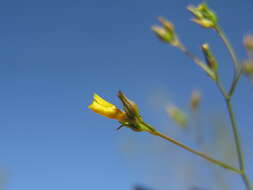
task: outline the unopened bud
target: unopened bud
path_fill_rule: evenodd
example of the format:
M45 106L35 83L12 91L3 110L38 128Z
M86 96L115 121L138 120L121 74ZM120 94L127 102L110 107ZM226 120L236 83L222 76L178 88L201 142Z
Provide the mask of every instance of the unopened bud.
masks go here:
M160 40L166 43L168 43L174 46L178 46L179 44L178 38L177 37L175 33L174 27L172 23L161 17L158 17L159 20L162 25L162 27L158 26L152 26L151 28L153 32L157 35Z
M173 106L168 106L166 110L171 119L178 125L182 127L187 127L188 121L186 114L181 111L178 107L171 105Z
M248 76L253 76L253 62L251 60L248 60L244 61L242 65L243 73Z
M201 99L201 93L199 91L195 90L192 92L192 93L190 101L190 106L193 111L197 110L197 109L199 106Z
M245 48L249 51L253 51L253 35L246 35L243 40L243 41Z
M197 7L191 5L186 8L195 16L195 18L191 20L193 21L201 26L205 28L215 28L217 24L217 19L218 21L216 14L211 10L210 10L206 4L202 3Z
M168 32L174 33L174 28L173 24L162 17L158 17L158 19L163 26L165 30L170 31Z
M139 132L143 131L150 132L154 132L155 130L153 127L148 124L144 122L139 112L139 111L138 107L136 103L130 100L120 91L118 92L118 96L121 101L123 105L123 108L126 114L126 118L125 122L121 122L122 125L118 128L121 128L122 126L126 126L135 131Z
M128 118L131 118L140 117L140 115L138 107L136 103L130 100L120 91L118 92L118 96L122 103L124 107L124 109L126 113Z
M213 54L210 49L208 44L203 44L201 47L203 53L207 64L209 67L210 68L215 71L218 69L218 65L216 59L213 55Z
M160 40L166 43L170 43L169 44L173 41L173 35L172 37L171 33L167 32L168 31L163 28L158 26L152 26L151 28L152 30L157 36Z

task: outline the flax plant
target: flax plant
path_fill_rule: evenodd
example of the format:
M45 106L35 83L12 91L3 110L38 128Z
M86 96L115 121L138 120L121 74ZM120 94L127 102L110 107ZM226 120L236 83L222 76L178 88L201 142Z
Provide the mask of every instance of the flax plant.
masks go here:
M94 99L89 108L100 115L117 120L120 124L119 129L126 127L136 132L146 132L154 136L156 136L166 140L185 150L194 154L210 162L223 168L236 173L241 176L247 190L253 190L249 179L246 172L245 162L237 123L232 103L232 98L242 74L245 70L240 63L232 46L219 24L218 17L215 12L210 9L204 2L196 7L191 5L187 7L188 11L194 15L192 21L204 28L209 30L213 30L222 41L228 52L231 57L233 68L233 78L228 89L225 88L219 74L218 69L219 64L207 42L200 46L204 57L204 61L191 53L181 41L176 33L174 25L172 23L161 17L158 18L162 26L153 26L151 28L158 38L163 42L173 46L183 52L187 56L199 67L205 72L216 85L223 97L226 105L235 144L239 166L239 169L226 163L216 159L211 156L193 149L190 147L160 132L152 126L144 121L140 113L140 111L136 103L128 99L123 92L119 91L118 96L123 106L123 110L108 102L96 94L94 95ZM168 111L171 116L176 118L176 122L179 122L186 127L187 119L177 108L170 109ZM245 41L248 47L252 52L253 46L253 40L248 37ZM193 100L192 109L196 109L199 99L196 94Z

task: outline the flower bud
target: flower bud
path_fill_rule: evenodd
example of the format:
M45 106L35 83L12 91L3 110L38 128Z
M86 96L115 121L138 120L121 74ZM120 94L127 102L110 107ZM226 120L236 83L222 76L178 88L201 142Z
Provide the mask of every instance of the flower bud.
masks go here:
M199 91L195 90L191 92L193 93L192 94L190 100L190 106L193 111L197 110L197 109L199 106L201 99L201 93Z
M160 40L166 43L170 43L169 44L173 41L173 35L165 29L161 27L157 26L152 26L151 28L152 30L157 36Z
M191 20L194 22L205 28L215 28L217 24L217 19L218 21L216 14L211 10L210 10L206 4L202 3L197 7L191 5L186 8L192 13L195 18Z
M217 71L218 67L218 65L216 59L213 55L213 54L210 49L208 44L206 43L207 44L203 44L201 47L203 53L207 64L211 70L212 69L213 71Z
M243 40L243 43L247 51L253 51L253 35L246 35Z
M138 107L136 103L130 100L120 91L118 92L118 96L122 103L124 107L124 109L126 113L128 118L131 118L140 117L140 115Z
M178 46L179 44L178 38L177 37L175 33L174 27L172 23L161 17L158 17L158 19L162 25L162 27L158 26L153 26L151 27L152 31L156 34L159 39L164 42L170 44L174 46Z
M243 73L248 76L253 76L253 62L251 60L248 60L244 61L242 65Z
M166 110L171 119L178 125L185 128L186 126L187 128L188 120L186 114L182 112L179 108L173 105L169 105L171 106L168 106Z
M174 28L173 24L162 17L158 17L158 19L163 26L163 28L169 32L174 33Z
M118 96L122 103L126 114L126 122L121 123L126 126L135 131L140 132L142 131L151 132L155 131L155 129L143 121L143 120L139 112L139 111L138 107L136 103L128 99L123 93L124 92L119 91L118 94Z

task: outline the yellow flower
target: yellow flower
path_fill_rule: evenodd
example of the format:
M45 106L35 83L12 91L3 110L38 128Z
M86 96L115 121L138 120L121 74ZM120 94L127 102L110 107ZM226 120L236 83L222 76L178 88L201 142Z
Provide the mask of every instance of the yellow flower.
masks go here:
M123 112L114 105L106 101L98 95L96 94L94 94L94 98L92 104L90 105L89 106L90 109L99 114L106 117L113 119L115 119L121 122L125 121L126 117L126 116L125 112Z

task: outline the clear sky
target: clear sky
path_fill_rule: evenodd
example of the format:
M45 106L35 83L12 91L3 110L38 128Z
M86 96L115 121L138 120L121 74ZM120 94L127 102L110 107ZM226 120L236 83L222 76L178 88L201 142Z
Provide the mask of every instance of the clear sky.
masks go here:
M229 57L214 32L203 29L189 21L192 16L184 9L189 3L196 4L200 1L178 0L74 0L2 0L0 4L0 149L0 168L5 178L7 190L101 190L131 190L134 184L142 184L152 187L158 187L147 169L150 160L145 157L126 155L122 150L122 140L133 139L131 146L138 147L140 142L153 142L155 137L143 134L138 134L126 129L118 132L114 129L118 126L117 122L102 117L87 109L92 100L92 96L94 92L120 106L116 93L120 89L138 103L146 120L161 129L166 120L165 114L152 103L152 98L157 96L157 91L181 105L187 102L192 89L199 88L204 94L206 110L214 110L219 108L225 112L223 101L213 84L203 72L177 50L159 42L151 32L150 26L157 23L156 16L163 16L175 23L178 34L184 43L196 54L201 56L199 45L208 41L220 61L220 70L227 84L229 84L231 65ZM243 59L245 53L241 43L243 34L253 31L253 0L212 0L207 3L219 14L219 20L238 53L239 58ZM244 146L249 161L253 159L252 144L252 123L253 89L244 78L234 99ZM165 180L175 189L181 189L174 180L173 175L168 175ZM248 160L250 176L253 181L253 166ZM209 176L208 172L201 174ZM159 160L159 155L155 160Z

